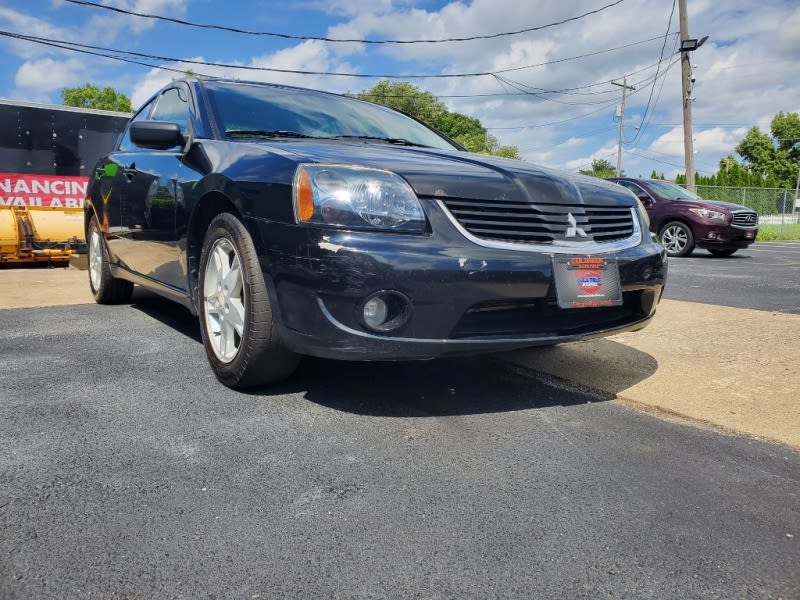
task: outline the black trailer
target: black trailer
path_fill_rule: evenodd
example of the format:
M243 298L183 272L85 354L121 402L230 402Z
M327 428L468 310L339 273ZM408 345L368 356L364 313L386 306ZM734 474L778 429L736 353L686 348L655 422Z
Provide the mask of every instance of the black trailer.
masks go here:
M0 99L0 263L67 260L71 251L84 247L82 219L76 219L76 212L82 211L86 188L96 162L112 148L132 115L124 113L51 105L18 102Z

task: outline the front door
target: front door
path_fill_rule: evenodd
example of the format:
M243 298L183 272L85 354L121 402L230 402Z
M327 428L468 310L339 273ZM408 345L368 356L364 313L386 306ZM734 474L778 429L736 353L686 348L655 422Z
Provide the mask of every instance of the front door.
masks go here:
M109 248L124 267L181 292L187 292L186 272L181 266L176 227L176 213L179 196L177 184L184 149L181 145L167 150L157 150L135 147L126 134L118 152L114 156L114 186L119 205L119 229L109 241ZM179 83L159 94L148 119L178 123L185 133L189 117L188 91Z

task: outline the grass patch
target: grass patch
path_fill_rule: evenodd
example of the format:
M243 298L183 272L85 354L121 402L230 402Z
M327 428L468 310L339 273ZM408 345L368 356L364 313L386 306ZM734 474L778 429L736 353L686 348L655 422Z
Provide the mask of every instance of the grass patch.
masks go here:
M800 224L764 224L760 225L758 234L756 240L761 241L788 240L800 240Z

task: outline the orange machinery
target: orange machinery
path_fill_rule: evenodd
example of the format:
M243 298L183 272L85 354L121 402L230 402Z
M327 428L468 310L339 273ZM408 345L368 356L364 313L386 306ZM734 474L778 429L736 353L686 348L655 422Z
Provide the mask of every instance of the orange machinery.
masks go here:
M11 206L0 206L0 265L14 263L50 263L67 264L72 253L85 250L83 227L83 210L79 208L47 207L15 205Z

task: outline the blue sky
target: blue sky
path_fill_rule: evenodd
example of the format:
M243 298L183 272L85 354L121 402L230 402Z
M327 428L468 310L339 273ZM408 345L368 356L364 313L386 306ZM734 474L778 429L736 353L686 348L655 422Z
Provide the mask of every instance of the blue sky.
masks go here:
M371 87L381 79L333 74L394 75L435 94L452 109L478 118L501 143L517 145L526 161L574 172L588 167L594 157L616 162L618 126L614 116L621 90L609 82L625 77L638 89L628 95L623 166L628 175L649 175L653 169L670 176L683 171L680 76L675 51L679 18L671 0L479 0L456 2L433 0L301 0L277 2L194 0L88 0L134 12L242 29L299 36L365 40L409 40L496 36L463 42L396 44L341 43L243 34L190 27L156 19L141 18L63 0L6 0L0 7L0 33L72 42L211 65L145 59L143 66L0 36L0 97L22 101L59 103L61 88L89 82L122 90L138 104L175 75L161 66L200 73L279 82L339 92L357 92ZM753 124L766 130L777 111L800 111L800 37L800 3L794 0L688 0L691 37L709 36L708 42L694 54L694 132L697 170L710 175ZM592 15L550 27L513 35L499 35L567 20L594 11ZM284 73L253 68L330 73L323 75ZM489 73L481 77L419 77Z

